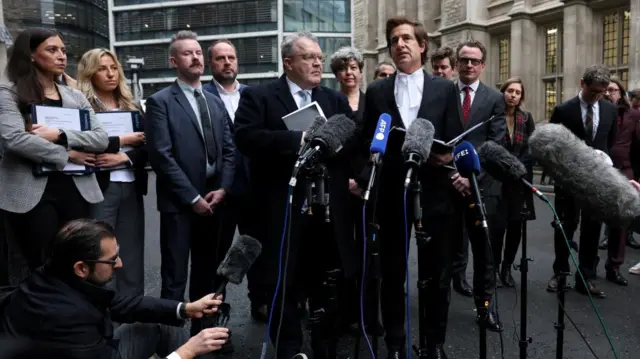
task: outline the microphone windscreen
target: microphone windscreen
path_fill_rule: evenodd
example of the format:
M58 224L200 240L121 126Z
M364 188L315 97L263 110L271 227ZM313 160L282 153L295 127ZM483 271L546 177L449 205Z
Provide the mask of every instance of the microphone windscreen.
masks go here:
M601 220L612 225L625 225L640 213L640 197L636 189L630 184L628 179L615 168L598 159L593 150L564 126L559 124L548 124L539 127L535 130L529 140L532 157L538 161L547 171L561 189L574 197L578 204L596 220Z
M467 141L463 141L455 147L454 152L454 161L456 168L460 175L466 178L470 178L472 174L478 175L481 169L480 162L476 151L474 147L471 143Z
M355 122L344 114L339 114L330 117L324 125L321 125L314 136L314 140L318 140L326 145L329 154L333 154L337 153L348 139L354 135L356 128Z
M432 123L426 119L418 118L412 122L407 130L402 148L401 150L403 155L407 156L412 153L418 154L421 158L422 162L426 161L429 157L434 140L435 129Z
M478 154L482 168L494 178L499 181L504 183L521 181L519 180L527 175L527 170L522 162L505 148L494 141L488 141L479 147Z
M379 153L383 155L385 153L389 135L391 128L391 117L388 113L384 113L380 115L373 138L370 148L370 152L374 154Z
M321 126L327 122L327 120L322 116L317 116L305 133L304 141L306 142L310 142L313 137L315 133Z
M231 283L238 285L241 283L244 277L260 254L262 249L261 243L253 237L246 235L238 235L233 241L223 260L220 264L216 272L219 275L227 279Z

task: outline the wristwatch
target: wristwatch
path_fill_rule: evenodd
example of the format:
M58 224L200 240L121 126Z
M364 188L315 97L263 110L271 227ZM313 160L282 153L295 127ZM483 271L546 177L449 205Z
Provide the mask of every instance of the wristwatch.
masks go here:
M187 310L186 305L188 304L184 302L182 303L181 304L179 310L179 314L181 318L186 319L188 318Z
M56 144L60 145L66 148L68 147L68 142L66 133L61 129L59 129L59 136L57 142L56 140Z

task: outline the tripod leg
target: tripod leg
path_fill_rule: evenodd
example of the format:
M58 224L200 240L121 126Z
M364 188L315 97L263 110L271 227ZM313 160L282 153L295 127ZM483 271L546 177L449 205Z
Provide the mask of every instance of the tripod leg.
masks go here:
M565 295L567 288L566 284L568 273L561 273L557 275L558 279L558 287L557 291L558 299L558 313L557 322L555 326L557 331L556 354L556 359L563 359L563 352L564 336L565 324L564 320L565 314L564 308L565 302Z
M414 350L417 354L419 358L426 358L427 354L427 347L428 327L427 318L429 309L428 300L429 293L428 292L430 278L427 272L426 262L427 260L427 246L429 239L424 231L416 231L418 263L418 280L417 284L419 300L419 346L417 349L414 345Z

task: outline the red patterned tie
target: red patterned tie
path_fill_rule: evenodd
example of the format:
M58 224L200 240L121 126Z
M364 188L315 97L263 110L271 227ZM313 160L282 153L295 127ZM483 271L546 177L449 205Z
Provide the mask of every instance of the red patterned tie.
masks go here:
M471 106L471 98L470 94L471 88L468 86L464 88L465 94L462 105L463 115L464 125L467 126L468 122L468 118Z

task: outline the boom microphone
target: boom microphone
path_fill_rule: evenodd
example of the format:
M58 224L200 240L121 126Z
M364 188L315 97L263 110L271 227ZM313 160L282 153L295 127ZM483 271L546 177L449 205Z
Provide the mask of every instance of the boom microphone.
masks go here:
M434 139L435 128L429 120L418 118L409 125L401 151L406 159L405 163L409 165L405 181L405 188L408 188L412 175L413 171L418 169L429 157Z
M245 235L238 235L233 241L223 260L217 268L216 274L223 278L223 282L220 284L215 292L216 295L223 292L229 282L236 285L240 285L244 277L260 254L262 249L261 243L251 236Z
M524 178L528 174L527 170L522 162L502 146L493 141L487 141L477 150L482 168L494 178L503 183L508 183L519 182L529 189L538 197L545 202L550 203L548 199L538 189Z
M582 209L590 213L594 219L603 221L613 226L624 226L640 213L640 197L637 191L619 171L596 157L593 148L588 146L568 129L562 125L556 124L547 124L536 129L529 140L529 146L533 157L548 171L555 182L561 189L574 197Z

